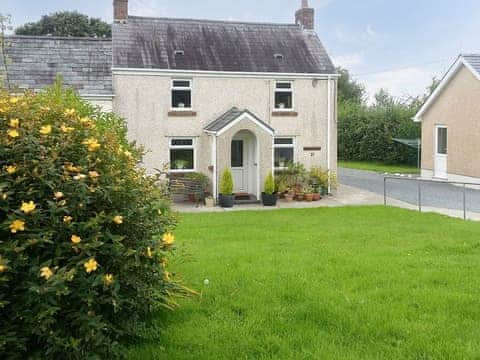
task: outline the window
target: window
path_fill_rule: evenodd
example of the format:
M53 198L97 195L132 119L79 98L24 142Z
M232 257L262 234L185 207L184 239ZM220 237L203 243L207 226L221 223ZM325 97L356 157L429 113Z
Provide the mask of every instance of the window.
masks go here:
M176 110L190 110L192 106L191 95L191 80L172 80L172 108Z
M275 90L275 109L280 110L293 110L293 97L292 82L277 82Z
M274 165L276 169L285 169L289 164L294 162L294 138L275 138L274 143Z
M447 146L447 128L445 127L438 127L437 130L437 154L446 155L448 151Z
M194 139L188 138L175 138L170 140L170 170L173 172L186 172L195 170L195 144Z
M239 168L243 167L244 160L243 159L243 140L232 140L231 151L231 167Z

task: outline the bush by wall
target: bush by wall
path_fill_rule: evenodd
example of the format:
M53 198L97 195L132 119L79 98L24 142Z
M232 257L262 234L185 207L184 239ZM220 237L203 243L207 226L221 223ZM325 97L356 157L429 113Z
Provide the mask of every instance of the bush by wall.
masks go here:
M119 358L124 354L121 339L133 334L146 318L160 307L174 308L174 296L188 295L190 291L180 284L167 269L168 256L174 251L174 238L172 234L177 222L156 177L147 176L138 165L142 151L126 141L126 130L124 122L112 114L103 112L83 102L73 93L58 85L43 93L13 97L0 92L0 353L3 358L60 358L64 359Z
M417 150L394 142L392 138L404 138L411 139L420 138L420 125L411 121L417 107L413 104L402 104L391 101L373 106L367 106L361 103L351 102L339 102L338 127L338 149L339 159L345 160L368 161L376 161L394 164L417 164Z

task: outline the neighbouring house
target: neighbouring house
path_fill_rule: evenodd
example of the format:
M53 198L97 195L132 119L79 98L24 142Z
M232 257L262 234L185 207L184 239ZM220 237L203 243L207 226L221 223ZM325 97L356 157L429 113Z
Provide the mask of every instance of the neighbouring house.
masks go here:
M317 165L335 172L337 168L337 73L314 28L314 9L304 0L295 15L295 23L285 24L141 17L128 15L128 0L114 0L114 20L111 44L108 40L11 37L12 45L8 51L13 54L12 80L21 87L37 89L52 82L57 73L62 73L66 84L74 86L84 98L97 103L127 119L129 137L145 147L144 165L151 173L166 166L172 177L181 178L192 172L202 172L210 177L214 196L219 194L219 180L225 168L232 169L235 192L259 198L263 188L264 180L270 171L282 170L290 162L301 162L307 168ZM32 43L28 50L18 43Z
M422 177L444 179L451 181L472 182L480 182L480 124L479 120L480 108L480 54L472 54L468 55L460 55L438 86L415 116L413 121L422 122Z

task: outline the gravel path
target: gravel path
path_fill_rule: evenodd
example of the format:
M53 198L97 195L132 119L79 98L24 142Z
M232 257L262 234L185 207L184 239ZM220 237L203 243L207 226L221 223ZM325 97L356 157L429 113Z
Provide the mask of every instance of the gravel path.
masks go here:
M428 207L434 207L458 210L463 210L463 188L455 185L438 183L422 183L422 205ZM379 194L383 195L384 189L384 175L374 172L342 168L339 168L339 180L341 184L352 186ZM399 179L389 179L387 182L387 193L389 197L414 205L418 205L418 182L405 180L403 177ZM470 189L466 189L467 211L480 212L480 190Z

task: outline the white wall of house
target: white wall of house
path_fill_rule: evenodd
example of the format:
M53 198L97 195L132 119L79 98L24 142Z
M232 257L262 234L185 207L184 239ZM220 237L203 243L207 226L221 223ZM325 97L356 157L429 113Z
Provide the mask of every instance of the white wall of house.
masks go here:
M172 74L167 72L119 70L114 70L113 82L115 91L114 111L128 121L129 137L145 147L147 153L144 160L146 168L151 172L157 168L161 168L169 162L169 137L192 137L196 139L196 171L208 173L208 167L212 165L211 140L208 135L204 133L203 128L231 108L235 107L248 109L275 129L275 136L295 137L295 160L304 163L306 167L319 166L327 168L329 163L332 171L337 169L336 137L336 79L306 77L242 76L223 74L200 74L184 73ZM171 83L173 79L192 79L192 110L197 115L188 117L168 116L171 110ZM274 93L276 81L291 80L293 84L294 110L299 116L273 116L274 108ZM327 158L327 147L330 143L330 162ZM330 130L330 142L328 138L328 130Z

